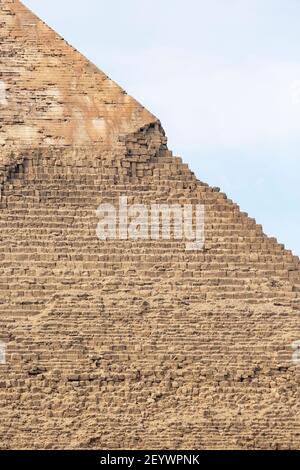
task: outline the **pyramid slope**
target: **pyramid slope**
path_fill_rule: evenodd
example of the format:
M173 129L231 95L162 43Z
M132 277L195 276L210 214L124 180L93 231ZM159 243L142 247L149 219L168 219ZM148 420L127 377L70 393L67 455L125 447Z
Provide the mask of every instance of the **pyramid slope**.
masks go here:
M198 304L165 295L162 306L160 285L156 284L150 289L128 289L108 283L100 290L92 292L63 292L50 302L44 312L32 322L20 323L13 331L14 366L7 372L7 380L17 380L22 383L21 400L17 407L20 417L14 416L16 389L5 390L6 401L1 413L9 418L2 423L2 446L27 447L29 443L36 448L156 448L188 449L217 448L285 448L298 446L299 413L297 406L299 395L296 384L299 377L289 365L285 347L299 324L296 313L289 307L279 307L267 302L259 307L239 301L215 301ZM38 399L30 394L31 387L40 390L44 381L45 390ZM267 335L260 326L267 324L271 317L273 328ZM274 354L275 347L283 349L280 356ZM30 350L26 344L30 336ZM173 320L176 311L176 326Z
M108 122L111 111L119 122L105 144L100 140L82 141L70 132L68 142L58 138L57 118L49 119L46 108L32 109L39 118L29 124L51 134L50 140L38 139L29 147L18 128L31 122L24 114L22 124L12 120L10 126L5 122L2 133L4 139L0 201L0 339L7 343L6 364L0 365L1 448L198 448L300 448L299 390L300 368L292 359L294 341L299 340L300 324L300 263L297 257L263 233L262 228L222 193L199 181L182 161L167 149L165 136L159 121L133 101L135 119L127 119L122 102L114 110L105 102ZM202 251L188 252L182 240L116 240L101 242L96 235L97 219L96 210L101 202L118 202L119 195L126 195L129 203L203 204L205 208L205 245ZM1 18L7 19L8 11L19 11L11 19L11 37L19 34L21 24L32 21L32 15L17 2L1 3ZM29 51L45 50L44 40L56 35L39 22L26 46L28 64L31 60ZM90 96L95 75L86 71L86 81L80 81L80 93ZM74 52L74 74L87 62L78 53ZM35 80L45 83L43 66L35 70ZM20 89L25 100L28 84L27 78ZM60 40L65 58L71 49Z
M2 271L0 275L0 337L7 341L7 365L2 367L3 378L0 400L4 418L0 427L2 448L235 448L299 448L299 367L292 362L292 343L298 339L300 329L299 302L300 271L298 258L264 235L260 227L222 194L198 182L182 162L163 149L155 155L145 156L144 141L155 141L157 129L150 128L127 140L123 153L97 156L91 149L63 150L54 149L30 155L25 165L5 183L0 207L1 220ZM137 201L147 204L162 201L203 202L206 209L206 241L204 251L187 253L183 243L175 241L146 242L116 241L101 243L95 236L96 221L95 210L100 202L116 200L122 194L128 196L130 202Z
M115 83L66 42L17 0L2 0L0 6L0 108L1 114L0 145L11 146L15 148L46 146L85 145L96 143L101 147L110 148L120 135L131 133L148 124L158 120L137 102L129 96Z

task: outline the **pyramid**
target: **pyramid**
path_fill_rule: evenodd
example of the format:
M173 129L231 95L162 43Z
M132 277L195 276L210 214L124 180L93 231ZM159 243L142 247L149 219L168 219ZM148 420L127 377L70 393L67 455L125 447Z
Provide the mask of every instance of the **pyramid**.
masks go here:
M300 373L298 346L300 338L300 260L272 238L267 237L260 226L223 193L198 180L185 164L168 149L166 137L160 121L63 40L17 0L0 0L0 219L1 260L0 281L0 345L5 344L5 360L0 361L1 449L300 449L299 385ZM120 196L127 197L128 203L151 204L200 204L205 208L205 241L201 250L187 250L185 241L180 239L111 239L104 241L96 237L97 209L101 203L118 203Z

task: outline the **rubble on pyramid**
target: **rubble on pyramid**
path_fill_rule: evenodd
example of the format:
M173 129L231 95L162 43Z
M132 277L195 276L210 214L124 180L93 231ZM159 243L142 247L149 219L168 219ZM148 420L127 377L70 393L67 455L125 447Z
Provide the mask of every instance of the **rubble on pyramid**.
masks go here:
M1 242L0 299L0 342L5 345L0 363L1 449L205 449L300 448L299 391L300 370L293 345L300 338L300 259L263 233L263 229L222 192L200 181L183 161L169 150L166 136L160 121L63 40L17 0L1 0L0 5L0 238ZM205 212L205 240L202 250L187 251L185 239L100 240L96 233L98 221L97 209L101 203L116 204L125 195L129 204L203 205Z

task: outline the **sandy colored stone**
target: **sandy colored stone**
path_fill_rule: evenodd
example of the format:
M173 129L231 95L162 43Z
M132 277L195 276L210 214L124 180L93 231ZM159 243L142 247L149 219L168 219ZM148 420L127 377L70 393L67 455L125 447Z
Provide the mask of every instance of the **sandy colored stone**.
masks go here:
M225 449L300 448L299 393L300 366L292 361L292 343L300 338L300 259L263 233L262 228L223 193L198 180L185 164L168 149L166 137L160 122L17 1L0 1L0 145L0 340L7 342L7 364L0 366L0 448L187 449ZM100 241L96 236L96 210L101 202L117 202L120 195L127 195L129 203L205 204L205 246L201 252L186 252L184 241Z

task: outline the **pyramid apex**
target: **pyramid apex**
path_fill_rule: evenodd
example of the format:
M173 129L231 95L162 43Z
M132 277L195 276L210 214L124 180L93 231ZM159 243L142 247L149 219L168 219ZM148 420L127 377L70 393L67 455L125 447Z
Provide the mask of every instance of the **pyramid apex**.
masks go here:
M80 53L72 47L18 0L0 0L1 41L0 48L0 109L2 120L0 132L0 145L36 148L40 146L77 146L95 144L109 148L119 137L133 132L153 122L159 122L157 118L147 110Z

